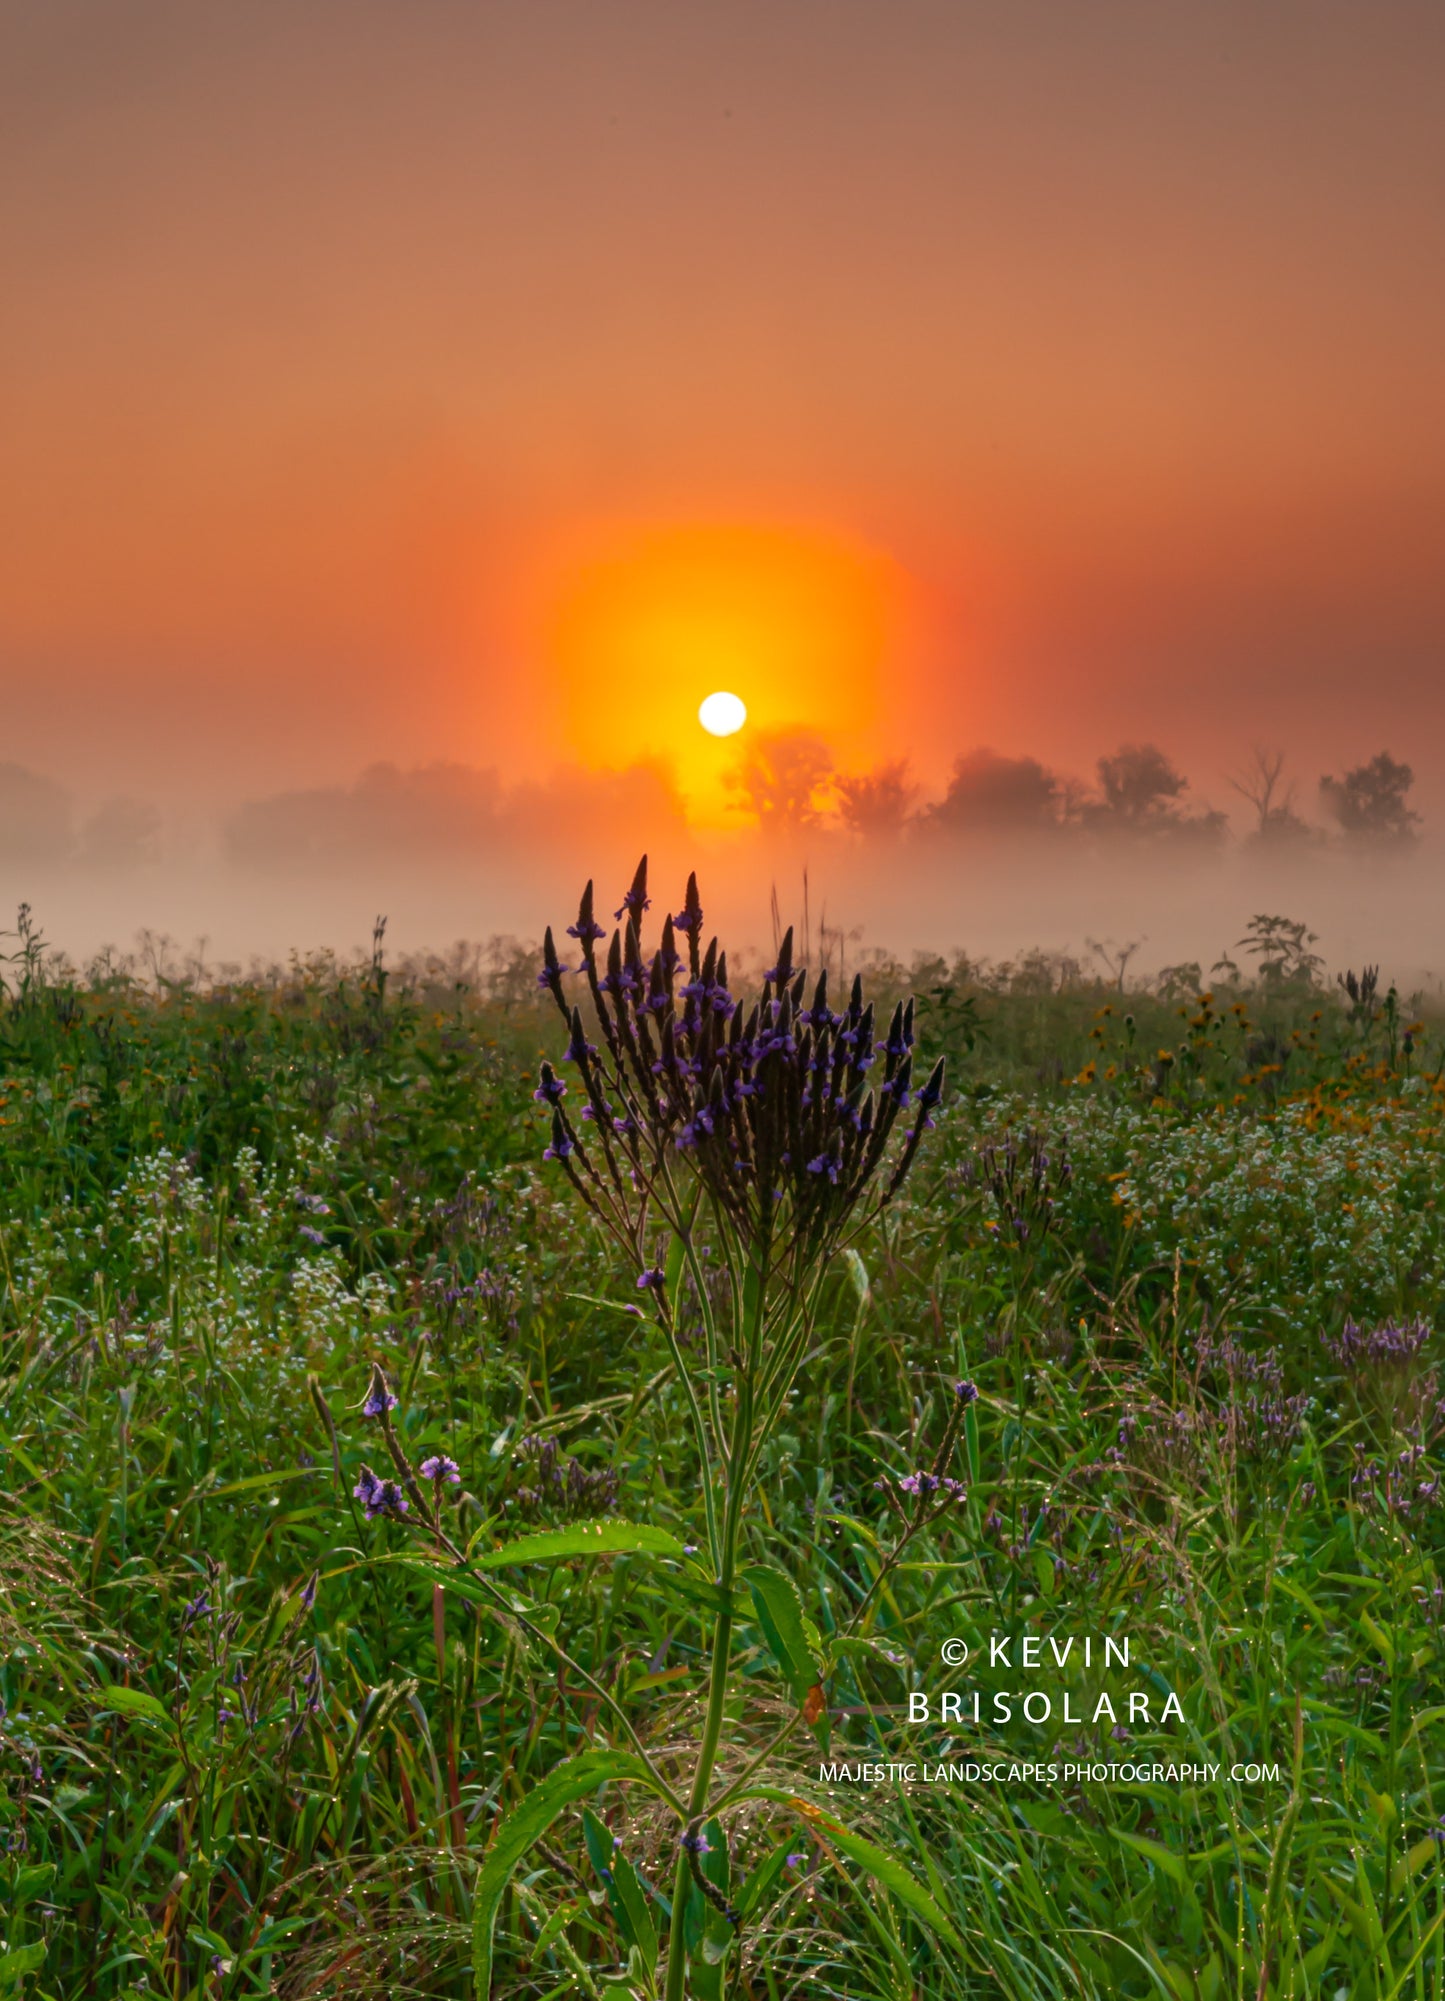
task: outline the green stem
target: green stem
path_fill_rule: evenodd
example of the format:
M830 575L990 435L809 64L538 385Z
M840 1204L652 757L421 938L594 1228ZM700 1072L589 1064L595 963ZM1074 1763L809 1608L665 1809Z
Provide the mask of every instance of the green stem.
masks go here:
M759 1244L754 1271L753 1322L736 1357L736 1395L731 1447L728 1458L721 1558L718 1575L719 1609L712 1642L707 1713L689 1800L689 1828L704 1816L720 1742L727 1693L733 1626L733 1588L753 1422L752 1382L760 1356L769 1250L766 1236ZM680 1848L674 1879L665 2001L684 2001L686 1972L685 1917L690 1881L688 1853Z
M720 1741L727 1690L733 1623L731 1598L735 1565L736 1514L730 1493L726 1519L723 1566L719 1581L721 1603L714 1631L710 1665L708 1708L688 1806L689 1827L705 1813L709 1787ZM688 1853L680 1848L674 1879L665 2001L683 2001L686 1962L684 1918L690 1885Z

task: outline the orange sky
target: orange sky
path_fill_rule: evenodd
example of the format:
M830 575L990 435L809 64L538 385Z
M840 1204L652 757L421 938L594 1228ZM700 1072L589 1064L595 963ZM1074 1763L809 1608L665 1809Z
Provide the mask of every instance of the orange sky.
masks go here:
M699 0L429 0L425 6L268 0L245 8L0 4L0 440L0 673L8 757L96 792L114 784L205 800L350 777L372 758L457 758L532 775L592 744L608 760L676 738L682 780L704 791L717 776L688 717L710 645L748 649L760 715L834 731L841 755L908 751L927 778L978 741L1081 769L1126 734L1160 740L1206 790L1260 737L1291 743L1308 771L1387 743L1427 764L1445 721L1445 118L1445 9L1386 0L1059 5L1057 0ZM677 611L678 580L697 576L706 619Z

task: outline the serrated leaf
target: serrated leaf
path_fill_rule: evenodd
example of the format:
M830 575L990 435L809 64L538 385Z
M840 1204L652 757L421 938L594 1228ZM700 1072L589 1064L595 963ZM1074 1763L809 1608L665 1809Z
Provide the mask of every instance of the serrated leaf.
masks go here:
M499 1548L472 1556L472 1567L486 1571L535 1562L552 1562L603 1556L639 1554L682 1560L685 1556L684 1547L674 1536L656 1527L616 1521L575 1524L565 1528L528 1534L505 1544Z
M800 1706L806 1706L817 1683L822 1660L815 1633L810 1633L796 1585L782 1572L768 1565L747 1566L742 1574L749 1587L755 1611L774 1658L785 1675Z

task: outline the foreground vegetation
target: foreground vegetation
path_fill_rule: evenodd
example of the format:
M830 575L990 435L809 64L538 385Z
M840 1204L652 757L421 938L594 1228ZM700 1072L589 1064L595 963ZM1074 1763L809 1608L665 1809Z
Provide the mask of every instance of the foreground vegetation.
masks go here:
M556 1817L506 1886L496 1925L496 1992L645 1994L664 1977L674 1901L686 1894L695 1990L759 1995L1438 1996L1445 1992L1445 1586L1441 1580L1442 1057L1438 1030L1368 982L1326 990L1300 928L1275 925L1208 994L1181 968L1160 994L942 964L914 968L921 1054L949 1056L954 1084L900 1196L829 1266L790 1398L768 1442L742 1555L792 1578L819 1698L760 1603L741 1598L718 1769L771 1788L704 1833L696 1869L718 1895L698 1903L659 1805L610 1783ZM567 1039L549 1003L505 977L489 992L383 968L319 963L245 985L68 976L28 932L16 941L0 1023L0 1734L6 1903L0 1996L470 1994L480 1861L565 1758L630 1745L672 1773L703 1728L712 1601L702 1480L684 1378L705 1357L714 1275L672 1281L683 1373L622 1255L574 1198L533 1091ZM534 1531L575 1553L498 1570L508 1605L420 1558L416 1522L370 1511L362 1468L381 1451L366 1404L378 1364L398 1403L385 1415L409 1464L454 1462L434 1483L445 1534L479 1560ZM1128 1639L1130 1668L1068 1665L1020 1678L1021 1638ZM1048 1691L1049 1718L989 1720L994 1689ZM978 1688L983 1721L939 1722L940 1692ZM679 1558L628 1547L622 1524L644 1527ZM569 1529L616 1524L585 1557ZM904 970L877 965L874 986L891 1002Z

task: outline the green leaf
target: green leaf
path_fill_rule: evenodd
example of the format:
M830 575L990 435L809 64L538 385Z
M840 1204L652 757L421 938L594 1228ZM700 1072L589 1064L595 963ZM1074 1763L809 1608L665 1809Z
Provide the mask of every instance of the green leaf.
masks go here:
M627 1943L638 1947L650 1980L657 1963L658 1939L644 1890L633 1866L621 1852L610 1831L590 1808L584 1812L584 1834L592 1866L605 1886L609 1904Z
M46 1956L47 1945L42 1941L15 1948L0 1955L0 1981L9 1982L40 1968Z
M640 1554L684 1560L684 1546L671 1534L658 1528L619 1521L605 1521L570 1525L566 1528L525 1535L488 1552L473 1556L472 1567L484 1571L535 1562L551 1562L611 1555Z
M612 1863L612 1889L615 1893L615 1907L624 1918L624 1928L630 1941L639 1951L650 1982L656 1967L658 1955L657 1931L647 1904L646 1894L631 1862L619 1852Z
M789 1682L800 1707L821 1677L821 1653L815 1631L806 1620L796 1585L783 1572L766 1565L747 1566L742 1574L750 1589L755 1611L773 1656Z
M744 1918L763 1902L781 1876L795 1837L790 1834L784 1836L753 1870L743 1884L736 1899L736 1909Z
M173 1719L159 1700L152 1695L142 1690L115 1684L102 1690L102 1706L163 1724L166 1728L174 1728Z
M200 1487L195 1491L203 1498L213 1500L231 1496L246 1491L283 1484L295 1480L313 1478L318 1470L314 1467L293 1467L284 1470L249 1476L211 1489Z
M1182 1858L1156 1841L1112 1826L1109 1830L1117 1840L1132 1848L1153 1863L1181 1888L1186 1886L1187 1880L1184 1862Z
M831 1814L808 1801L777 1788L762 1786L751 1788L740 1797L767 1798L792 1810L820 1844L847 1857L877 1881L919 1920L960 1953L965 1949L956 1928L927 1889L893 1856L852 1831Z
M499 1822L478 1873L473 1896L472 1958L477 2001L484 2001L490 1993L495 1922L513 1872L566 1807L610 1781L634 1781L655 1790L656 1782L644 1761L632 1753L616 1751L588 1751L558 1765L528 1793L524 1800Z
M679 1299L686 1258L686 1245L680 1236L674 1235L670 1241L665 1273L666 1296L672 1307L675 1321L677 1303Z
M605 1885L610 1875L615 1848L612 1833L594 1812L589 1807L583 1813L584 1838L593 1868Z
M18 1871L13 1893L13 1902L16 1909L39 1894L50 1884L56 1873L56 1866L53 1862L25 1866Z

